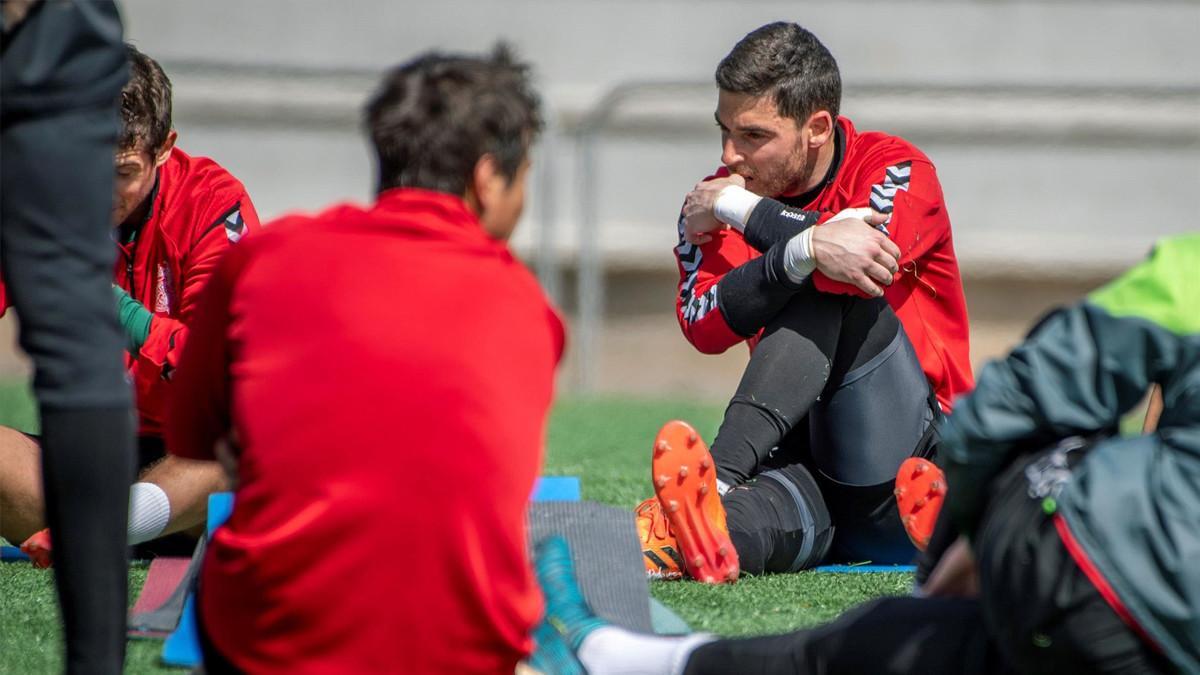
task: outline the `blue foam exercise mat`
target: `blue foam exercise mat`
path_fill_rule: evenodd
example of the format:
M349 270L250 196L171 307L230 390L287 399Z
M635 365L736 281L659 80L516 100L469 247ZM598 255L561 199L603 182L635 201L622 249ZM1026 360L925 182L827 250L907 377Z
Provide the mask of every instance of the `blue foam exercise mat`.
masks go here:
M200 665L202 659L197 630L194 605L195 601L193 593L188 595L178 627L166 639L161 656L163 663L174 666L195 667ZM550 502L557 501L580 502L580 482L578 477L568 476L544 476L537 480L531 498L533 502ZM207 531L210 538L213 531L228 519L233 509L234 501L233 494L227 492L210 494L208 508Z
M199 666L202 660L196 622L194 593L188 593L178 627L165 640L161 657L164 663L172 666L191 667ZM234 501L233 494L228 492L210 494L206 527L209 537L214 530L228 519L232 512Z
M577 502L581 500L580 478L573 476L542 476L537 479L531 497L531 501L536 502L565 501Z
M863 564L861 565L825 565L816 567L811 571L830 573L865 573L896 572L911 573L915 572L915 565L883 565Z
M14 546L5 545L0 547L0 560L16 562L17 561L28 561L29 557L18 548Z
M202 663L202 657L196 623L194 603L194 594L188 594L178 627L165 639L161 659L167 665L183 667L197 667Z
M233 493L229 492L212 493L209 497L207 516L206 529L208 536L211 536L213 531L227 520L232 512L234 501Z

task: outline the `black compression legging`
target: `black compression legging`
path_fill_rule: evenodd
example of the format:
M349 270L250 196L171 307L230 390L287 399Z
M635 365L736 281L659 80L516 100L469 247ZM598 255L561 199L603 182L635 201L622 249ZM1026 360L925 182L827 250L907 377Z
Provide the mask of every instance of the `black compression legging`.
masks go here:
M899 321L885 300L821 293L808 284L798 292L767 325L730 403L712 449L721 480L738 487L724 497L731 533L745 572L797 570L817 563L834 547L847 558L906 563L913 553L889 505L892 480L900 463L914 452L935 414L930 410L927 382Z

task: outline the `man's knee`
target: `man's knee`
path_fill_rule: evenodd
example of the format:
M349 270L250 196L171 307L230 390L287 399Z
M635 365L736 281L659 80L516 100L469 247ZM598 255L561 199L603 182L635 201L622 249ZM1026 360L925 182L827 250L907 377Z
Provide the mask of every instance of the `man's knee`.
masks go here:
M762 473L754 482L729 491L723 500L727 514L730 533L738 552L743 571L753 574L795 572L820 564L829 551L834 534L831 518L816 482L803 466L796 465Z

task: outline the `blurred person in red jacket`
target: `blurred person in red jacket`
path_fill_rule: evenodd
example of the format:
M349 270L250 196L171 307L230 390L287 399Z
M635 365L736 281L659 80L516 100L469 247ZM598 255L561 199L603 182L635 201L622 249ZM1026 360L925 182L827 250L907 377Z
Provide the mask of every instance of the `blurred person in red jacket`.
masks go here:
M126 347L125 363L127 376L134 384L138 421L138 465L141 475L129 490L128 542L137 544L202 524L207 508L207 494L229 487L219 464L165 456L161 429L173 373L194 321L198 294L211 276L219 259L242 237L259 228L258 217L242 183L211 159L190 156L176 146L177 133L172 126L172 85L158 63L135 48L126 46L131 76L121 91L121 125L115 160L115 185L111 215L117 258L111 279ZM39 439L0 426L0 500L5 516L0 522L0 536L24 545L39 565L50 563L50 535L45 528L42 489L38 479L40 455ZM141 554L169 552L187 555L195 538L183 536L146 548Z
M486 58L429 53L388 72L366 107L365 121L378 161L377 199L369 207L340 203L318 214L283 217L225 257L206 292L175 382L165 433L170 453L208 461L222 454L238 476L232 517L212 535L199 582L198 606L207 672L301 672L510 673L531 650L531 629L543 610L526 551L526 508L541 461L545 422L564 337L563 326L533 277L505 243L522 213L530 147L542 123L526 70L501 49Z
M672 422L656 438L652 475L657 496L637 507L646 567L651 576L678 577L685 573L703 581L732 581L741 570L752 573L797 571L829 561L911 562L915 555L893 501L893 480L902 461L912 456L932 457L936 453L938 423L955 396L971 388L966 307L946 209L935 170L929 158L905 139L879 132L858 130L840 111L841 81L836 60L815 36L797 24L780 22L763 26L744 37L718 65L716 123L722 135L722 167L687 194L679 221L677 317L686 339L702 353L718 353L745 342L752 355L709 452L692 428Z

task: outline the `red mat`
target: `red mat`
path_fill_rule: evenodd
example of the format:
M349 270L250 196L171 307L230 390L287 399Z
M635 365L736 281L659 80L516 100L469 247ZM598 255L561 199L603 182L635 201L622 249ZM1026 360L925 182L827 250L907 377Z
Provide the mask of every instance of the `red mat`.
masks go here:
M191 560L185 557L160 557L152 560L142 589L131 611L131 615L152 612L162 606L175 591L183 580ZM137 631L131 630L129 634L134 637L164 637L170 632L146 631Z

